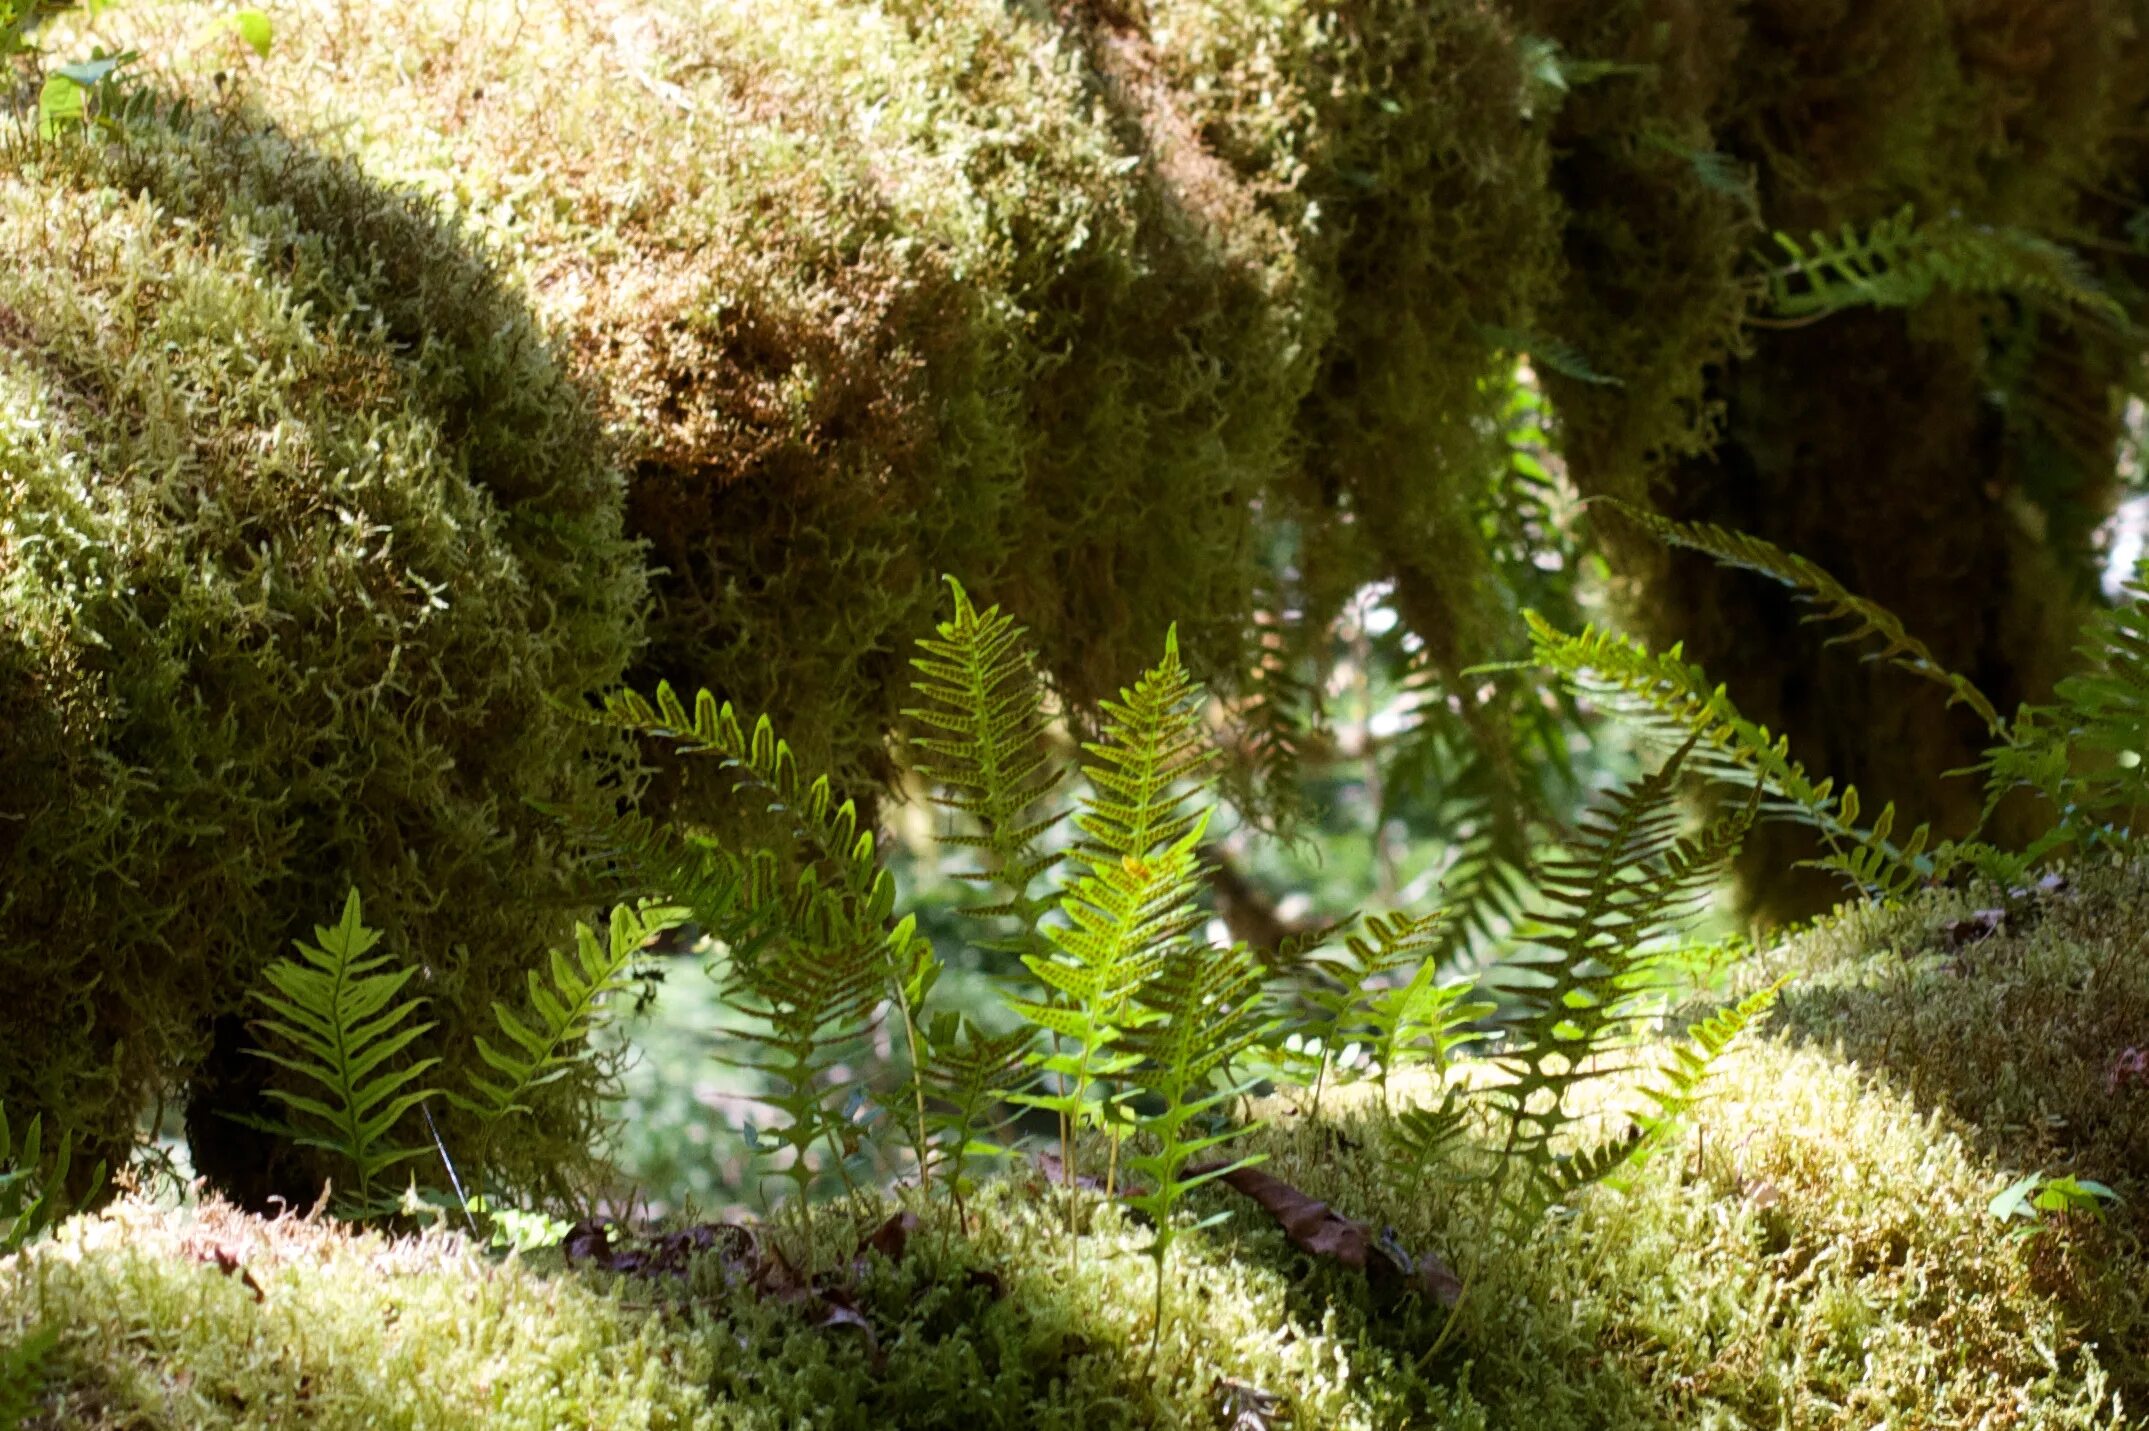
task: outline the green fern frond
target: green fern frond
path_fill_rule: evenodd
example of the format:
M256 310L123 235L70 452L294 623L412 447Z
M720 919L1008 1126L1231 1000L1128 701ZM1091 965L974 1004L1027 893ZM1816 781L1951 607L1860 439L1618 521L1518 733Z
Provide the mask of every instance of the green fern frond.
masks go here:
M1721 685L1712 685L1699 667L1684 661L1679 644L1659 654L1637 640L1587 626L1578 636L1560 632L1534 612L1524 612L1536 662L1597 705L1668 743L1692 741L1691 772L1742 789L1758 783L1763 794L1760 817L1803 824L1819 833L1826 851L1817 863L1849 876L1860 871L1870 882L1860 887L1877 894L1898 892L1933 875L1932 861L1922 852L1930 831L1920 825L1902 846L1890 841L1894 806L1886 806L1870 830L1857 824L1862 808L1855 787L1836 789L1831 779L1815 781L1789 753L1788 741L1742 715Z
M1463 1088L1451 1086L1444 1089L1441 1102L1433 1106L1415 1106L1399 1110L1388 1123L1386 1135L1389 1145L1399 1154L1403 1166L1420 1175L1429 1175L1449 1164L1466 1141L1473 1119L1473 1102Z
M557 950L551 954L549 983L534 969L527 972L528 1002L520 1013L497 1001L492 1007L503 1041L497 1045L481 1035L474 1040L477 1054L489 1072L469 1075L471 1095L450 1094L450 1099L474 1114L487 1132L509 1116L531 1111L524 1101L538 1088L568 1075L588 1056L590 1035L608 1013L609 1005L630 988L633 958L650 940L686 920L686 909L646 905L614 907L604 944L589 926L577 923L573 956Z
M387 969L388 956L366 957L381 936L363 925L360 895L352 889L336 926L315 928L316 945L296 941L301 959L279 959L263 972L274 993L256 989L255 998L273 1014L258 1026L292 1049L288 1054L259 1048L251 1051L319 1089L319 1096L273 1087L268 1093L290 1111L293 1120L272 1126L296 1144L330 1151L350 1166L356 1193L346 1204L360 1216L379 1211L374 1185L382 1171L427 1151L421 1146L395 1143L392 1131L408 1112L437 1091L417 1081L440 1060L430 1057L400 1063L400 1055L434 1025L409 1022L424 998L397 999L415 969Z
M1786 261L1763 264L1773 310L1787 319L1812 319L1859 306L1909 308L1923 303L1942 287L1966 294L2012 294L2124 324L2125 309L2095 282L2077 255L2061 245L2019 229L1971 223L1956 217L1921 225L1908 206L1861 232L1847 223L1835 238L1816 231L1805 244L1782 231L1773 236Z
M1111 1081L1130 1066L1116 1044L1143 1015L1132 995L1201 923L1199 846L1211 812L1193 803L1207 791L1215 750L1202 739L1199 690L1180 661L1175 631L1168 634L1163 659L1117 700L1104 702L1101 738L1085 744L1087 790L1074 819L1082 837L1071 857L1082 873L1060 901L1065 921L1045 927L1048 951L1023 956L1025 965L1047 991L1046 1000L1010 999L1015 1012L1054 1036L1056 1047L1040 1064L1052 1088L1024 1099L1063 1118L1063 1160L1070 1186L1077 1176L1073 1131L1107 1112Z
M0 1256L13 1254L70 1216L79 1204L65 1195L73 1154L72 1135L64 1132L48 1164L43 1152L42 1115L33 1115L24 1131L20 1148L15 1145L4 1108L0 1108ZM101 1161L92 1168L83 1197L93 1196L103 1183L106 1169Z
M1899 618L1880 604L1854 594L1818 565L1760 538L1712 524L1677 521L1613 498L1607 502L1629 520L1667 544L1700 552L1723 565L1754 572L1790 588L1813 609L1807 621L1848 623L1852 629L1830 636L1829 644L1878 646L1863 653L1863 659L1883 662L1948 690L1950 702L1968 705L1995 735L2005 726L1989 699L1965 677L1946 668L1923 642L1908 632Z
M1310 1015L1294 1022L1294 1028L1319 1040L1320 1057L1314 1080L1312 1110L1317 1116L1324 1084L1336 1068L1339 1052L1355 1045L1369 1055L1385 1100L1391 1073L1423 1058L1444 1071L1452 1052L1475 1037L1466 1026L1494 1009L1491 1003L1467 1001L1474 980L1439 981L1446 912L1436 911L1423 916L1366 916L1343 940L1341 950L1307 958L1304 966L1322 981L1301 990Z
M1699 1102L1705 1084L1720 1059L1740 1037L1774 1007L1788 981L1788 975L1689 1026L1686 1040L1673 1048L1669 1060L1659 1069L1657 1082L1644 1088L1643 1093L1655 1108L1643 1121L1643 1127L1653 1137L1675 1120L1688 1116Z
M1487 342L1513 355L1526 355L1535 366L1585 384L1596 386L1623 386L1622 380L1596 370L1581 351L1565 341L1543 334L1521 332L1507 328L1487 325L1479 329L1480 336Z
M1683 768L1699 737L1692 737L1657 770L1589 814L1576 834L1574 853L1546 865L1538 882L1549 903L1525 947L1509 957L1509 989L1518 1012L1508 1030L1508 1044L1496 1057L1509 1080L1488 1094L1512 1119L1511 1148L1525 1169L1546 1175L1555 1165L1550 1143L1573 1118L1567 1102L1577 1086L1618 1070L1617 1060L1639 1034L1639 1021L1660 994L1647 946L1691 916L1730 862L1755 817L1755 800L1713 821L1698 837L1682 837L1678 791Z
M1131 1169L1147 1186L1126 1200L1150 1218L1156 1231L1149 1251L1156 1269L1152 1352L1164 1321L1164 1267L1179 1231L1173 1217L1186 1193L1259 1159L1247 1156L1187 1174L1189 1161L1246 1131L1204 1132L1202 1117L1244 1094L1249 1086L1218 1075L1264 1038L1273 1026L1263 1016L1262 971L1256 957L1243 944L1221 949L1183 944L1162 958L1136 995L1149 1016L1134 1023L1124 1040L1131 1063L1126 1080L1148 1098L1133 1120L1145 1150L1128 1161Z
M998 886L1001 900L962 911L976 919L1013 918L1019 934L1006 945L1018 952L1033 950L1038 920L1052 906L1048 897L1031 894L1032 885L1052 872L1061 857L1043 844L1063 813L1037 813L1063 781L1066 771L1049 750L1043 699L1025 629L993 607L979 613L958 580L946 578L954 597L954 620L938 624L937 637L921 638L913 689L921 703L903 714L934 733L913 737L914 768L933 785L932 801L977 826L977 833L943 834L941 844L976 850L981 867L957 877Z
M916 1084L913 1096L923 1103L926 1135L920 1153L921 1181L929 1182L936 1173L954 1197L959 1217L968 1222L963 1200L969 1185L968 1170L973 1160L1006 1155L1004 1120L995 1117L996 1109L1021 1093L1032 1077L1030 1053L1036 1035L1025 1026L994 1036L960 1014L942 1011L921 1030L921 1048L912 1074Z
M2149 589L2131 584L2118 604L2089 621L2080 649L2084 671L2059 682L2052 705L2024 708L2003 742L1986 756L1987 814L2012 790L2029 790L2041 796L2054 813L2054 826L2024 854L2030 864L2059 855L2133 848L2149 808Z

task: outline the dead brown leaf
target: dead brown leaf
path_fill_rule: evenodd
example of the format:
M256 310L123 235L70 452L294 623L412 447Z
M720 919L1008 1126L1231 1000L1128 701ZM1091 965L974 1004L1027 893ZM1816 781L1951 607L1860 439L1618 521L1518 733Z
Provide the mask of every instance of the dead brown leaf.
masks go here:
M1442 1259L1431 1253L1413 1258L1389 1229L1378 1235L1366 1224L1346 1216L1258 1166L1234 1168L1221 1173L1219 1180L1252 1200L1275 1220L1293 1244L1305 1252L1366 1273L1369 1280L1390 1290L1416 1292L1443 1307L1453 1307L1461 1299L1462 1281ZM1217 1170L1221 1164L1190 1165L1181 1176L1191 1179Z

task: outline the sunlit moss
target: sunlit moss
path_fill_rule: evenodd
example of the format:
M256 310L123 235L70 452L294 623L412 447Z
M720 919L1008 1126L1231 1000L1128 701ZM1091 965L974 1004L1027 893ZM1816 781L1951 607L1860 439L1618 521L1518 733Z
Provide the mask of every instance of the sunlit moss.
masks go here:
M1203 1194L1193 1213L1230 1212L1225 1222L1179 1239L1162 1349L1148 1362L1148 1232L1111 1207L1093 1206L1077 1247L1053 1198L1029 1177L994 1179L973 1200L969 1231L936 1201L898 1264L867 1256L845 1276L876 1333L878 1361L856 1328L814 1328L811 1314L726 1283L713 1261L679 1285L566 1273L552 1253L501 1263L475 1254L447 1229L395 1242L295 1220L264 1224L214 1205L180 1213L125 1201L0 1269L0 1332L60 1327L43 1394L46 1425L636 1427L1206 1426L1230 1384L1267 1391L1304 1427L1607 1427L2124 1426L2148 1392L2141 1250L2123 1222L2055 1221L2028 1240L2011 1237L1986 1206L2017 1170L2052 1156L2040 1133L2013 1125L1974 1062L1938 1052L1863 1067L1810 1035L1839 1028L1852 1048L1891 1022L1892 978L1950 978L1917 954L1958 912L1945 898L1896 914L1851 914L1772 958L1800 976L1780 1025L1733 1056L1699 1117L1624 1190L1599 1189L1518 1248L1485 1238L1482 1191L1399 1173L1371 1084L1331 1094L1321 1123L1295 1116L1288 1095L1266 1103L1268 1170L1468 1274L1470 1289L1445 1343L1441 1310L1375 1298L1365 1279L1297 1252L1274 1224L1226 1191ZM2117 931L2140 881L2113 876L2042 902L2039 924L1986 949L1988 973L2028 1011L2081 998L2069 948ZM809 1255L791 1218L761 1232L795 1261L841 1270L889 1205L825 1208ZM1985 994L1953 999L1936 983L1918 1001L1927 1036L1967 1037L1992 1015ZM2015 1084L2055 1100L2083 1096L2057 1062L2029 1063ZM220 1268L219 1249L259 1285Z

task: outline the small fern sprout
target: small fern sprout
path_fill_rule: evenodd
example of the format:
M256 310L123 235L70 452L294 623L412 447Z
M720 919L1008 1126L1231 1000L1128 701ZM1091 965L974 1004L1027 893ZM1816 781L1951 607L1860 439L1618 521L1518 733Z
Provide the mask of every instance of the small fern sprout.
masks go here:
M272 1014L258 1025L291 1051L256 1049L252 1052L315 1086L317 1095L273 1087L268 1092L291 1112L291 1121L262 1124L296 1144L330 1151L350 1167L356 1194L345 1203L356 1216L371 1216L386 1206L374 1192L382 1172L426 1152L422 1146L395 1142L392 1133L405 1114L438 1091L418 1082L439 1060L433 1056L401 1063L398 1056L434 1025L409 1021L424 999L397 999L415 968L388 969L388 955L368 957L381 935L363 924L359 892L351 890L337 925L316 927L314 944L297 941L300 958L276 960L263 973L272 991L256 990L255 996Z
M81 1203L68 1198L65 1191L72 1162L72 1134L63 1133L48 1165L43 1153L42 1115L32 1115L17 1148L4 1109L0 1107L0 1256L13 1254L66 1219ZM104 1184L105 1166L99 1161L88 1176L83 1197L91 1196Z
M968 1171L975 1160L1006 1155L1004 1122L994 1115L1031 1080L1030 1057L1035 1032L1024 1026L1002 1034L990 1034L965 1016L942 1010L920 1030L921 1047L913 1062L914 1096L921 1106L924 1131L918 1149L921 1182L928 1183L936 1173L954 1202L960 1224L969 1226L966 1198L972 1186Z
M479 1163L480 1193L492 1134L510 1116L531 1111L525 1100L539 1088L570 1074L590 1055L590 1036L630 987L634 957L655 937L685 920L686 909L646 905L613 907L605 942L588 925L576 924L574 954L553 951L549 963L549 982L533 969L527 973L528 1003L520 1014L495 1001L493 1012L503 1040L497 1044L479 1035L475 1049L488 1072L470 1074L468 1094L449 1092L448 1099L479 1118L482 1142Z
M1128 1081L1146 1096L1151 1109L1134 1113L1133 1123L1146 1151L1130 1158L1130 1171L1148 1181L1148 1190L1129 1195L1128 1203L1150 1217L1156 1230L1150 1249L1155 1271L1151 1357L1155 1355L1164 1320L1166 1260L1179 1231L1172 1217L1187 1192L1259 1160L1256 1156L1205 1166L1191 1176L1187 1166L1196 1157L1245 1131L1200 1132L1202 1117L1244 1094L1246 1085L1218 1075L1274 1029L1264 1008L1261 967L1245 945L1221 949L1190 945L1177 947L1160 961L1137 995L1148 1014L1127 1035Z

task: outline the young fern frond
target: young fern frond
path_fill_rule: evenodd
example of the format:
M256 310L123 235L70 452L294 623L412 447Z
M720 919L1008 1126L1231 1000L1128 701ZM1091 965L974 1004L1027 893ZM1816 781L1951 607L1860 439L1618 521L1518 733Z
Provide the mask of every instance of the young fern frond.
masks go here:
M388 956L366 957L381 935L363 925L360 895L352 889L336 926L315 928L316 945L296 942L301 959L279 959L263 972L274 993L256 990L255 997L272 1013L259 1026L293 1050L288 1053L256 1048L252 1052L316 1086L319 1096L274 1087L267 1091L293 1114L293 1121L269 1125L296 1144L331 1151L351 1167L356 1191L346 1204L361 1216L378 1211L375 1180L391 1166L426 1153L424 1146L394 1142L393 1129L412 1108L438 1091L417 1081L440 1061L432 1056L398 1065L398 1056L434 1025L409 1022L424 998L397 999L416 969L386 969Z
M1860 827L1861 804L1854 786L1837 791L1831 779L1813 780L1789 753L1788 741L1742 716L1722 685L1712 685L1699 667L1684 661L1680 645L1655 653L1638 640L1588 627L1576 636L1560 632L1533 612L1524 612L1536 662L1599 706L1667 742L1690 742L1689 771L1740 789L1758 784L1762 794L1759 817L1803 824L1820 834L1826 853L1813 863L1841 874L1865 891L1885 897L1899 893L1932 875L1932 861L1923 853L1930 833L1922 824L1900 845L1891 840L1893 805L1885 807L1871 829Z
M1658 1072L1657 1081L1642 1090L1654 1109L1639 1122L1651 1139L1659 1139L1664 1130L1693 1111L1716 1064L1745 1031L1768 1014L1777 1003L1788 978L1780 979L1688 1027L1686 1040L1675 1046Z
M1995 735L2005 726L1989 699L1967 678L1950 670L1884 606L1849 591L1829 573L1802 556L1785 551L1764 539L1712 524L1677 521L1615 499L1610 504L1632 522L1666 544L1698 551L1723 565L1757 573L1793 590L1799 599L1813 608L1806 621L1847 623L1851 628L1831 636L1828 643L1866 646L1862 659L1883 662L1948 690L1950 703L1968 705Z
M1085 743L1087 791L1074 818L1081 837L1070 858L1082 872L1060 901L1067 922L1044 928L1050 950L1024 955L1024 963L1048 992L1046 1000L1011 999L1014 1011L1055 1036L1055 1050L1040 1063L1051 1089L1024 1099L1062 1116L1063 1170L1071 1187L1077 1176L1074 1135L1084 1120L1101 1120L1110 1114L1110 1082L1129 1066L1116 1044L1142 1014L1132 996L1168 955L1187 942L1203 918L1196 904L1202 881L1198 850L1210 811L1193 803L1207 791L1216 750L1203 739L1199 690L1180 661L1175 630L1167 634L1164 658L1116 701L1104 701L1101 739Z
M1577 1087L1619 1069L1613 1060L1633 1045L1641 1018L1661 991L1646 946L1690 917L1735 854L1756 813L1754 801L1714 821L1696 837L1680 836L1679 778L1698 738L1692 738L1656 771L1584 817L1573 854L1546 865L1538 882L1551 907L1541 914L1527 946L1507 961L1517 976L1507 986L1519 1011L1509 1028L1509 1044L1496 1057L1509 1080L1487 1093L1511 1120L1510 1149L1524 1178L1515 1206L1526 1213L1561 1195L1562 1184L1551 1142L1575 1117L1568 1100Z
M1773 310L1787 320L1810 320L1859 306L1904 308L1920 305L1942 287L1966 294L2009 294L2091 314L2113 323L2125 323L2125 309L2096 283L2075 254L2063 246L2020 229L1974 224L1954 218L1921 225L1908 205L1891 216L1875 221L1864 234L1847 222L1836 237L1815 231L1804 244L1782 231L1772 236L1785 261L1764 266Z
M73 1154L72 1136L64 1131L48 1165L44 1156L41 1115L33 1115L24 1131L21 1147L16 1147L4 1108L0 1108L0 1257L17 1252L70 1215L80 1203L70 1200L65 1192ZM88 1197L104 1184L105 1168L101 1161L92 1170L83 1196Z
M1442 983L1437 978L1443 948L1444 911L1421 916L1367 916L1344 938L1342 950L1305 959L1304 964L1324 980L1302 993L1312 1016L1297 1023L1320 1039L1320 1059L1314 1082L1312 1113L1318 1114L1322 1090L1339 1052L1355 1045L1370 1055L1385 1102L1390 1074L1415 1058L1429 1056L1443 1071L1452 1052L1472 1037L1463 1027L1492 1009L1492 1004L1463 1001L1475 983L1467 979Z
M1050 898L1032 893L1032 885L1052 872L1061 858L1043 843L1064 813L1038 814L1067 774L1048 748L1043 699L1025 629L993 607L979 613L960 584L950 576L955 618L939 624L937 637L921 638L913 689L921 704L903 714L934 733L913 738L914 768L931 783L933 802L976 825L976 832L943 833L941 844L975 851L981 868L956 877L999 887L1000 901L963 910L974 919L1012 919L1017 932L1001 944L1017 953L1035 952L1038 921L1051 906Z
M2121 603L2091 619L2080 648L2085 670L2058 683L2053 705L2025 708L2001 745L1986 755L1987 813L2012 791L2025 788L2041 796L2054 811L2055 825L2025 852L2030 864L2062 854L2128 849L2136 843L2143 819L2149 815L2149 590L2130 584Z
M951 1193L960 1219L968 1224L964 1201L969 1185L968 1170L973 1160L1006 1155L1004 1120L995 1118L995 1110L1022 1090L1031 1078L1030 1053L1036 1036L1027 1026L994 1036L967 1018L944 1010L921 1029L921 1049L912 1073L915 1084L913 1095L924 1108L924 1136L918 1147L922 1181L937 1173Z
M1224 949L1181 944L1162 959L1136 995L1149 1016L1133 1024L1126 1037L1129 1083L1147 1096L1149 1107L1134 1114L1134 1126L1146 1149L1128 1160L1133 1173L1146 1181L1146 1190L1128 1196L1129 1204L1149 1217L1156 1229L1149 1253L1155 1265L1152 1356L1161 1333L1165 1309L1164 1276L1169 1253L1179 1231L1172 1217L1187 1192L1258 1160L1253 1156L1207 1166L1189 1177L1186 1167L1192 1159L1245 1131L1202 1132L1202 1116L1244 1094L1248 1086L1217 1076L1270 1032L1272 1026L1264 1019L1260 963L1243 944Z
M1474 1104L1466 1090L1452 1086L1444 1089L1440 1103L1430 1107L1420 1105L1399 1110L1387 1123L1386 1140L1400 1155L1401 1166L1414 1175L1431 1175L1449 1162L1465 1141L1473 1120Z
M553 950L549 961L550 983L535 968L527 972L528 1003L520 1013L497 1001L492 1007L503 1041L497 1045L480 1034L475 1041L476 1052L489 1072L469 1075L470 1094L449 1093L448 1098L477 1117L485 1140L507 1117L531 1111L525 1100L537 1089L568 1075L588 1057L590 1035L609 1012L609 1006L630 989L633 958L650 940L686 920L686 909L644 905L613 907L605 942L586 924L576 923L574 953Z

